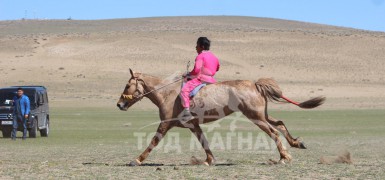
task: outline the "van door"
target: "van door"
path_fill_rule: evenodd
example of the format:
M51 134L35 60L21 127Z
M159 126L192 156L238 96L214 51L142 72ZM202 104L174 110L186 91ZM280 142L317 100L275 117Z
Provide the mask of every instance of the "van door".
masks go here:
M49 118L49 106L48 95L46 91L44 93L44 101L45 99L44 109L46 117Z
M36 113L38 123L38 127L40 130L40 128L45 126L45 122L44 109L43 107L45 103L44 101L44 97L43 92L39 91L38 92L38 97Z
M42 93L44 101L43 105L41 106L42 110L41 112L43 113L41 115L43 119L43 121L44 125L43 123L44 128L46 128L48 119L47 119L49 116L48 99L47 93L46 91L42 91Z

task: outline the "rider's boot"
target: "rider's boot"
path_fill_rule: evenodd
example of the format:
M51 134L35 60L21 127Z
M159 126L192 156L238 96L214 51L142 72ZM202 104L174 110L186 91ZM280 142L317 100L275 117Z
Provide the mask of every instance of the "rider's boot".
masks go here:
M187 122L194 119L195 118L191 113L189 109L190 108L185 108L183 112L182 111L182 115L181 119L183 122Z

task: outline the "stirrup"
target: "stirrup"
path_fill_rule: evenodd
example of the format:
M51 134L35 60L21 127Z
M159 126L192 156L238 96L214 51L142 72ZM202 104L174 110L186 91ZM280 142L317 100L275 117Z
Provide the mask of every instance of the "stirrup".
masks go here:
M191 114L187 115L185 117L185 115L181 117L181 121L186 122L188 122L196 118L192 115Z

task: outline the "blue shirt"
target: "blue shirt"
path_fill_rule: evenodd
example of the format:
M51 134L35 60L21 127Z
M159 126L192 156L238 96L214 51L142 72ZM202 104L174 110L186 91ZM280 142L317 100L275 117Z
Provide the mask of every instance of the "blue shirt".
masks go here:
M18 110L21 111L21 115L24 116L29 114L30 112L30 101L28 97L29 96L23 95L19 98L18 96L15 96L13 100L14 100L13 107L14 105L14 110L13 112L15 116Z

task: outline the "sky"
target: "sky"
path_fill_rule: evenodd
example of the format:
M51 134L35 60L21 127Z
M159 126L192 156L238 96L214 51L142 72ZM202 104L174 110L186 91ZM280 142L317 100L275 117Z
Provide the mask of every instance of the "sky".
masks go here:
M172 16L191 16L214 15L266 17L300 21L339 26L368 30L385 32L385 0L134 0L52 0L0 0L0 20L37 19L66 19L70 17L76 20L86 20L147 17Z

